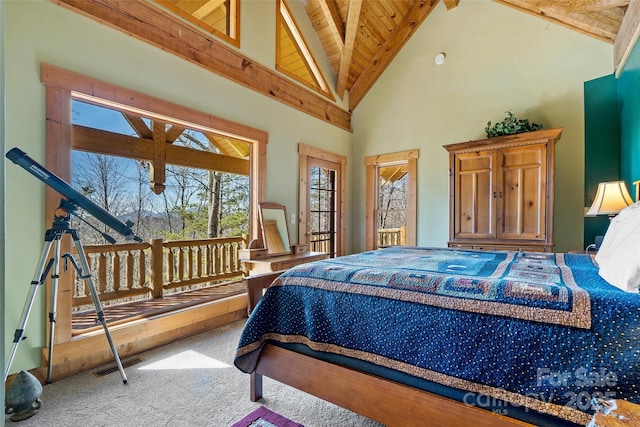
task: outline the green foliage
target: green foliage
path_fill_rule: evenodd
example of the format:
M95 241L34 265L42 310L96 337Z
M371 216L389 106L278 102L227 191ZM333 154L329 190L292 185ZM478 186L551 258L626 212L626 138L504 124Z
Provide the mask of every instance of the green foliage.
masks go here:
M491 126L491 121L488 122L485 131L488 138L506 135L516 134L526 132L539 130L543 128L542 124L537 124L533 122L530 123L528 119L517 119L511 111L507 111L508 116L501 122L498 122Z

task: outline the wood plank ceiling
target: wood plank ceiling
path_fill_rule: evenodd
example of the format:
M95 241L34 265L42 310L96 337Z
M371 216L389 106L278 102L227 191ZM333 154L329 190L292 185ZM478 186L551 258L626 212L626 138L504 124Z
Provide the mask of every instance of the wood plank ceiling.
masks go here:
M349 91L349 110L353 111L395 56L437 4L438 0L307 0L305 8L337 79L336 92L341 99L345 91ZM499 3L553 22L608 43L614 43L629 4L630 0L494 0ZM443 0L449 10L457 7L460 0Z

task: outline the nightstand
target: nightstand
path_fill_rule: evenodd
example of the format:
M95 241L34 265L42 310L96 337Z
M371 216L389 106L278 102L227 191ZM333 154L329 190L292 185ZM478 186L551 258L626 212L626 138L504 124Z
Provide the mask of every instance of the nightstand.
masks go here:
M249 314L263 295L264 289L269 287L275 278L285 270L301 264L326 259L329 254L322 252L303 252L305 253L292 254L261 259L255 259L251 260L245 259L241 260L250 275L244 279L247 283L248 307Z

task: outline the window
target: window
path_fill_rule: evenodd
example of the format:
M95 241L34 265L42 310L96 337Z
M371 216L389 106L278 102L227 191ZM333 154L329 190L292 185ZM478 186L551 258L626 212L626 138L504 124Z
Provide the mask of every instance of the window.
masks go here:
M325 252L331 257L343 255L345 231L344 226L344 210L346 157L342 156L300 143L299 150L300 194L299 203L299 243L308 243L310 251Z
M156 3L171 11L186 20L208 32L215 35L237 47L240 47L240 10L240 0L152 0Z
M299 82L333 100L335 100L324 78L317 65L315 60L308 47L289 9L284 0L278 0L277 3L278 8L276 21L276 69Z
M365 249L369 250L391 246L412 246L416 244L416 170L417 160L419 153L417 149L403 152L365 157L366 173L366 236Z
M79 101L130 114L130 117L144 117L170 126L154 126L153 132L164 135L164 141L160 138L154 138L154 144L147 143L146 154L139 153L132 157L144 156L161 163L163 149L183 151L184 147L168 148L167 138L171 139L172 130L177 133L180 128L186 128L203 133L213 133L230 141L243 140L249 150L249 214L250 239L257 239L258 221L257 204L263 200L265 191L266 145L268 136L265 132L178 105L46 64L42 64L42 82L46 87L46 168L66 181L71 182L72 150L90 151L103 154L122 156L117 150L131 151L129 144L136 141L123 132L108 140L89 137L94 129L80 129L72 120L72 102ZM73 286L72 274L64 274L59 283L59 307L56 325L55 344L72 343L72 318L71 313ZM46 193L46 212L51 213L58 207L60 195L48 187ZM197 156L188 156L197 160L207 158L211 160L215 153L198 152ZM162 185L160 170L164 168L156 168L152 182ZM132 128L140 127L135 133L145 132L136 119L128 120ZM63 254L70 251L69 238L61 242ZM211 163L206 160L203 169L211 168ZM50 218L47 214L47 226Z

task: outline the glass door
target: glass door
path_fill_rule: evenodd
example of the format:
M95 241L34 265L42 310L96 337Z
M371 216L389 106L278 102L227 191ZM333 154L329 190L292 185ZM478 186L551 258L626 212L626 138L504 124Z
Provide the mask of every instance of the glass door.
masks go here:
M340 165L328 161L310 158L308 165L308 196L307 233L310 251L325 252L331 257L335 257L337 253L338 229L337 225L338 219L338 176L340 169Z

